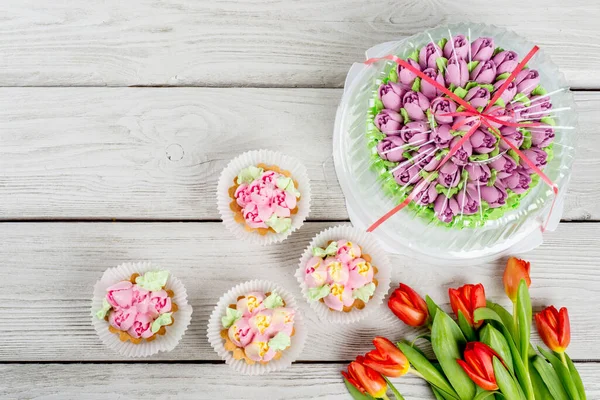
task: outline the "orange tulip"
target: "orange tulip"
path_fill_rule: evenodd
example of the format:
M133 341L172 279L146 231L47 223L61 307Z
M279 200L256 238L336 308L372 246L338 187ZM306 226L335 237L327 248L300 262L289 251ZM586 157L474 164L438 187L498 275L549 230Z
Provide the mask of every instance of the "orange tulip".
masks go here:
M407 325L415 327L419 327L423 325L427 322L429 315L426 302L410 287L401 283L397 289L392 293L388 301L388 306L395 315Z
M567 308L562 307L559 312L554 306L550 306L535 315L535 319L538 332L547 347L556 352L561 353L565 352L570 342L570 325Z
M478 329L484 321L480 321L475 324L473 315L475 310L479 308L486 307L485 291L482 284L472 285L474 284L468 284L456 289L449 289L449 294L451 306L454 313L458 317L458 312L461 311L468 323Z
M352 361L348 367L348 372L342 371L342 375L354 386L362 393L367 393L373 397L378 398L383 397L387 390L387 384L381 374L357 361Z
M458 364L460 365L470 378L474 382L484 390L493 391L498 389L493 366L493 356L501 360L497 353L488 346L480 342L469 342L464 352L464 360L457 360Z
M525 280L528 288L531 284L530 273L530 263L526 261L514 257L510 257L508 261L504 272L503 281L506 294L510 298L512 302L515 302L517 298L518 288L521 280Z
M362 361L365 366L369 367L387 377L399 377L407 373L409 369L409 363L405 355L390 341L383 337L376 337L373 341L376 349L367 353Z

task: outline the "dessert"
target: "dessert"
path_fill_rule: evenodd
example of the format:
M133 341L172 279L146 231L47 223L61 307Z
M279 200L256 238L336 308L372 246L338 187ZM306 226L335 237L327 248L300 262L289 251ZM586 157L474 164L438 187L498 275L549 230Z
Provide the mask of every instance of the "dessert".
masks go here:
M304 282L308 288L306 294L310 301L321 301L332 311L350 312L354 308L363 309L368 301L373 297L378 282L375 276L378 272L377 267L371 265L371 256L364 253L359 245L344 239L334 241L328 241L326 248L316 247L311 248L312 256L304 266Z
M294 321L295 317L295 311L287 306L282 297L275 292L254 291L238 297L236 303L229 304L221 318L221 337L224 341L224 349L232 353L234 360L244 360L246 364L253 365L257 363L266 364L273 360L278 360L291 345L291 338L295 333Z

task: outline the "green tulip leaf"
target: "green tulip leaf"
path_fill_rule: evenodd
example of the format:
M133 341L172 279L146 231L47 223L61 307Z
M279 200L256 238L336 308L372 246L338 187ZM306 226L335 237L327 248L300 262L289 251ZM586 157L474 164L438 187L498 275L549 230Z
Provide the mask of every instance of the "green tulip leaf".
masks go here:
M387 382L388 386L391 390L397 400L405 400L403 396L401 394L395 387L392 383L387 377L382 375L385 381Z
M503 324L511 333L514 338L515 330L514 323L512 315L508 312L505 308L498 304L487 300L487 308L488 308L496 312L496 314L500 317Z
M525 279L522 279L519 284L517 295L516 318L518 326L518 338L519 348L522 360L525 362L528 358L530 339L532 315L531 303L528 288Z
M569 395L572 400L581 400L576 386L572 379L571 374L568 368L562 362L559 358L550 352L538 347L539 352L549 361L554 369L563 385L567 391Z
M486 324L479 332L480 341L487 345L495 351L496 351L510 371L514 374L514 367L509 345L506 339L499 330L494 327L490 324Z
M497 357L493 357L493 367L496 380L499 388L503 395L507 398L513 400L519 400L517 399L525 400L525 396L521 388L517 382L508 371L501 361Z
M435 303L433 299L432 299L427 295L425 299L430 317L432 321L433 321L438 310L441 310L439 306Z
M537 370L534 366L532 361L533 357L538 357L535 354L529 361L529 371L534 392L535 400L552 400L553 398L542 378Z
M533 365L534 367L541 377L543 381L546 385L554 400L569 400L569 397L558 376L556 372L549 363L546 362L546 360L539 356L534 357Z
M475 332L473 328L469 323L464 315L460 309L458 312L458 324L461 330L466 338L469 342L477 340Z
M475 384L455 360L462 358L462 354L466 345L466 340L461 330L454 320L449 315L442 311L438 310L434 319L431 332L432 340L432 347L437 359L453 387L458 394L461 400L471 400L475 395Z
M430 385L431 388L436 400L455 400L455 398L444 392L432 385Z
M478 394L477 394L473 400L483 400L488 399L491 395L493 399L493 396L496 394L501 394L500 392L496 391L483 391Z
M565 352L564 355L566 359L571 376L580 396L581 400L586 400L587 398L584 387L582 382L581 377L574 364L567 354Z
M367 393L363 394L353 385L345 378L344 377L344 382L347 389L353 399L358 400L370 400L375 399Z

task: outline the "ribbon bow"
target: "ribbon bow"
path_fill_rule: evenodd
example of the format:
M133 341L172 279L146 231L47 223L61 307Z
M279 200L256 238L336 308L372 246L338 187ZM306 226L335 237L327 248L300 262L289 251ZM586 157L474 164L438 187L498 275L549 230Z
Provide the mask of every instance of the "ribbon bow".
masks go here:
M534 46L495 93L485 108L481 111L451 91L405 61L393 55L389 55L379 58L371 58L365 61L366 66L381 60L390 60L407 69L432 85L464 108L466 110L443 114L443 116L465 116L466 118L454 125L451 129L455 130L466 124L474 123L463 137L453 146L434 171L438 171L462 146L477 130L482 125L486 126L499 140L503 140L546 184L552 188L554 195L554 199L546 222L541 229L545 230L558 194L558 186L548 178L536 164L527 158L513 143L502 136L500 131L491 123L514 127L533 127L542 125L534 122L526 123L519 123L500 118L496 113L497 110L491 110L492 107L527 63L535 54L539 50L539 46ZM366 232L372 232L384 222L406 206L431 182L433 174L430 174L427 178L423 179L411 192L404 201L385 214L368 228Z

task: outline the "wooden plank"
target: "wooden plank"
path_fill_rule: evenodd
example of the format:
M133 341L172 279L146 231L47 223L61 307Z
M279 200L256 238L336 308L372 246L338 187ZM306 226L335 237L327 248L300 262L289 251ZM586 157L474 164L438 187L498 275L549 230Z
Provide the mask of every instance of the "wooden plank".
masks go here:
M312 183L313 204L310 218L320 220L347 220L343 197L333 167L331 141L335 111L342 91L331 89L110 88L0 88L0 219L141 219L218 220L214 193L218 176L229 160L247 149L270 148L299 157L307 167ZM600 144L595 138L600 120L600 93L576 92L576 98L580 116L580 148L567 200L564 219L600 219Z
M294 273L305 246L316 233L332 224L309 223L283 243L263 248L234 240L221 223L2 223L0 227L0 252L2 256L2 279L0 283L0 313L6 317L0 327L0 361L76 361L123 360L104 347L92 329L89 309L93 286L104 270L126 261L149 260L168 268L185 284L194 312L189 330L178 347L172 352L151 357L158 360L213 360L217 357L207 341L205 330L210 313L220 296L237 283L256 278L271 279L296 295L306 319L309 336L300 360L319 361L345 361L369 350L373 336L383 335L395 340L414 337L418 332L403 325L385 306L363 321L349 326L342 326L320 322L301 297ZM572 324L572 340L569 352L573 359L600 360L596 331L590 328L600 319L600 271L596 265L600 255L600 224L582 224L562 223L556 233L548 233L544 246L526 256L533 263L531 297L536 311L549 304L569 307ZM489 298L508 306L501 283L502 263L455 267L427 265L407 257L393 256L393 286L402 280L424 294L429 294L448 310L447 288L469 283L483 282Z
M502 3L502 12L484 2L440 0L433 2L383 0L374 5L358 0L333 0L325 6L317 0L299 2L246 0L216 2L207 0L191 2L177 0L143 1L94 0L83 3L73 0L40 3L33 0L5 0L0 32L0 86L106 86L150 85L241 86L300 86L341 87L349 65L363 57L364 51L375 44L405 37L435 26L459 20L507 26L541 46L562 69L571 85L582 88L600 88L597 66L600 61L599 34L596 22L600 16L600 4L590 0L572 0L567 8L561 1L534 0L526 2L511 0Z
M182 399L292 399L296 400L321 398L330 400L350 398L341 378L340 371L345 368L346 364L296 364L286 370L267 375L251 377L238 375L225 365L169 364L101 364L97 365L57 364L38 365L34 364L0 365L0 397L15 399L76 399L103 400L107 398L134 399L151 396L155 398ZM417 400L433 399L431 392L421 379L410 375L392 380L394 384L406 399ZM597 399L600 395L600 384L597 377L600 372L600 364L594 363L577 364L589 399Z

